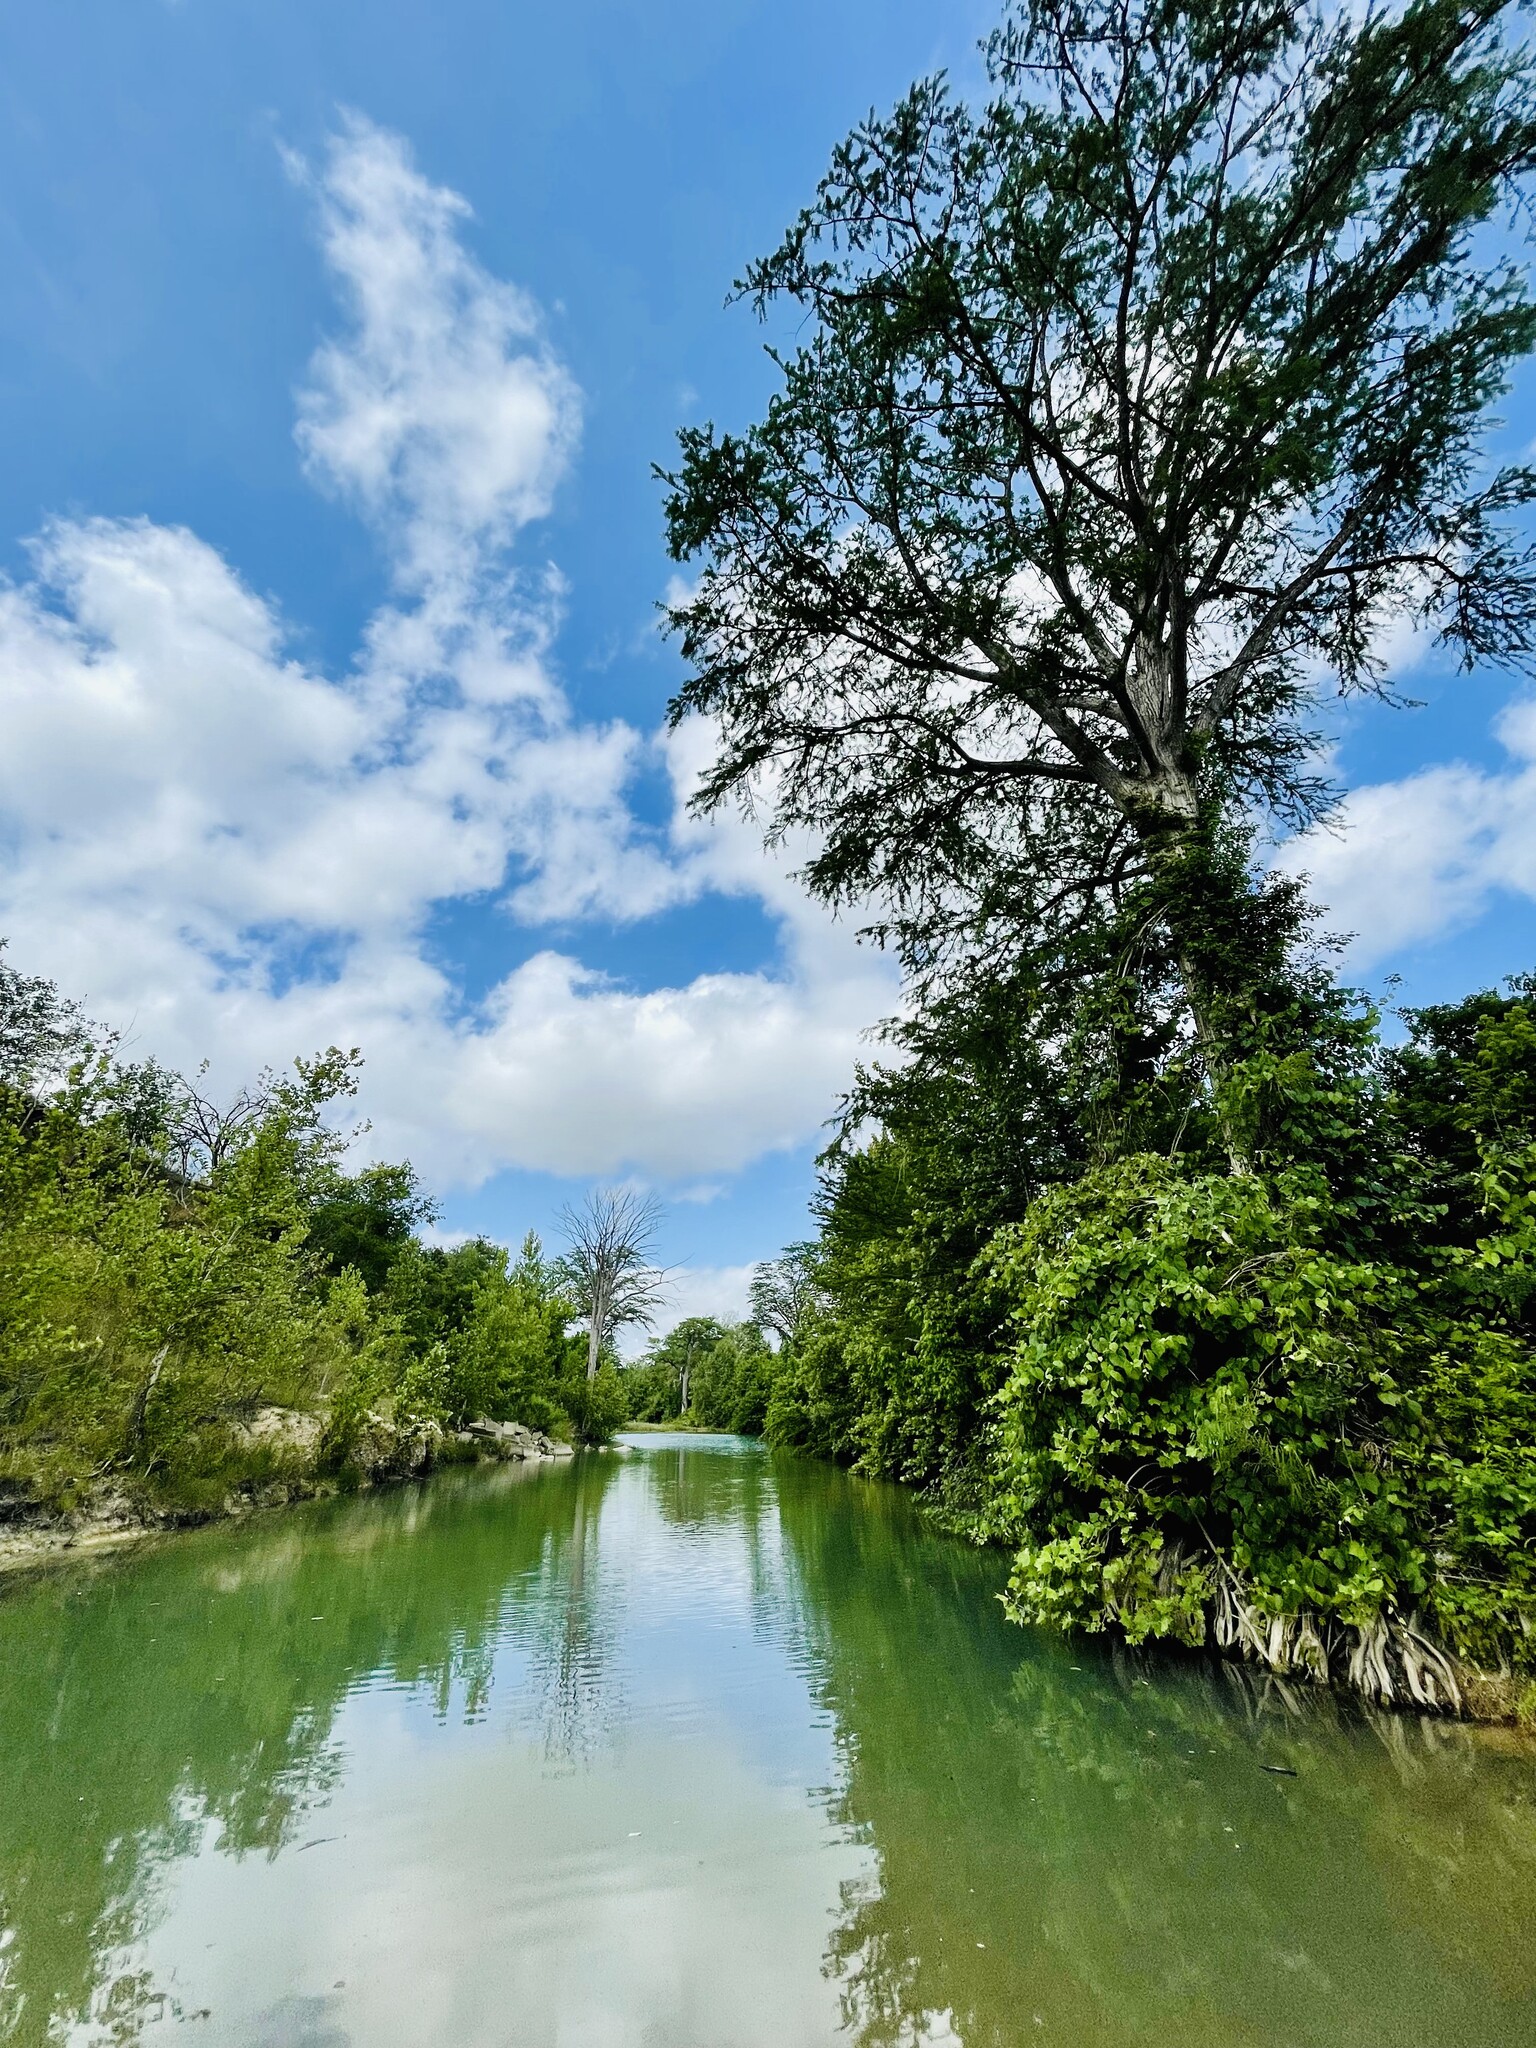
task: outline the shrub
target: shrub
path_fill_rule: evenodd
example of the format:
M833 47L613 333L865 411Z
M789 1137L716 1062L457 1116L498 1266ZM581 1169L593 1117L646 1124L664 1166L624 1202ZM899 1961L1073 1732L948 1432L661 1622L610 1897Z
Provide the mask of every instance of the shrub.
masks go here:
M1315 1176L1186 1175L1163 1158L1125 1159L1043 1196L1023 1223L1000 1234L984 1265L1016 1336L994 1409L993 1490L977 1526L1017 1546L1009 1599L1017 1617L1203 1642L1211 1618L1220 1641L1261 1650L1270 1663L1327 1672L1367 1664L1370 1690L1391 1691L1394 1667L1410 1692L1443 1699L1451 1683L1436 1642L1470 1658L1525 1657L1536 1612L1536 1370L1515 1333L1469 1314L1463 1262L1417 1272L1336 1249L1349 1233Z
M628 1400L622 1374L611 1364L604 1363L594 1377L587 1378L584 1351L581 1356L572 1359L572 1367L558 1389L560 1402L572 1442L591 1449L608 1443L629 1418Z

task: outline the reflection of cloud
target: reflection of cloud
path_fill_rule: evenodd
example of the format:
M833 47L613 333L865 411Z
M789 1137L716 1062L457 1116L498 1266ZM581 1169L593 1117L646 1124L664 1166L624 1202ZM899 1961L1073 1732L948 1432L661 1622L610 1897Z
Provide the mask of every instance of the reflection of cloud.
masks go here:
M334 1993L328 1995L284 1997L258 2016L236 2038L239 2048L349 2048L353 2037L333 2020L341 1999Z
M1512 760L1507 768L1491 773L1460 762L1433 766L1396 781L1360 787L1349 794L1333 828L1317 828L1285 845L1277 862L1286 872L1306 874L1332 928L1356 934L1350 955L1355 965L1364 967L1400 948L1442 936L1476 922L1500 889L1536 898L1536 700L1520 700L1507 707L1496 728Z
M287 1983L321 2023L370 2048L503 2048L510 2041L592 2048L650 2048L650 2043L731 2043L733 2048L833 2048L839 2037L836 1991L820 1973L826 1926L840 1880L868 1863L866 1850L828 1841L825 1820L808 1802L766 1782L750 1756L710 1738L631 1742L620 1764L551 1775L535 1752L490 1729L428 1750L369 1715L366 1744L352 1725L358 1767L335 1812L346 1841L274 1863L203 1858L182 1869L171 1914L150 1945L163 1982L172 1970L241 2047L275 2038L238 2032L243 2012L271 2010L271 1987Z
M575 718L550 661L562 594L556 573L512 574L506 551L549 506L576 446L579 400L529 298L484 270L464 246L465 202L422 177L401 140L354 117L305 180L345 318L311 363L299 401L299 438L308 472L367 517L395 573L392 597L368 623L353 671L339 681L293 657L277 610L195 533L139 520L54 521L34 543L32 580L0 589L0 661L8 737L0 761L0 923L18 967L53 975L146 1050L188 1066L210 1051L226 1077L331 1041L363 1045L375 1142L442 1180L473 1182L507 1164L572 1174L714 1175L814 1135L851 1066L860 1029L893 1005L891 974L814 908L739 820L704 828L681 810L708 743L698 728L664 738ZM501 944L523 951L514 921L638 918L708 896L762 901L782 929L782 966L638 992L555 950L536 951L467 1010L422 936L439 905L502 903ZM671 777L675 816L662 830L637 824L627 793L637 771L658 765Z
M827 1716L809 1699L796 1628L763 1613L757 1520L742 1504L767 1499L740 1482L768 1468L749 1453L703 1465L694 1446L686 1455L711 1511L671 1523L657 1509L672 1462L619 1456L535 1477L499 1515L455 1516L481 1489L448 1487L444 1527L450 1534L399 1529L383 1558L361 1551L344 1576L356 1594L349 1636L379 1660L342 1702L332 1732L348 1766L308 1847L292 1842L276 1857L228 1854L211 1828L190 1835L130 1961L149 1981L175 1985L185 2010L210 2007L219 2038L245 2048L366 2042L369 2048L501 2048L510 2040L599 2048L730 2042L734 2048L831 2047L839 2039L836 1991L819 1967L840 1884L870 1868L870 1851L829 1826L820 1794L839 1768ZM613 1678L603 1739L550 1759L546 1749L544 1652L557 1652L572 1608L598 1589L612 1602L593 1616ZM414 1656L413 1605L433 1606L499 1557L505 1573L490 1601L448 1599L467 1624L449 1645L433 1631L430 1662ZM393 1501L357 1503L347 1527L376 1526ZM497 1667L490 1699L470 1666L489 1647ZM602 1514L575 1512L594 1479L601 1479Z

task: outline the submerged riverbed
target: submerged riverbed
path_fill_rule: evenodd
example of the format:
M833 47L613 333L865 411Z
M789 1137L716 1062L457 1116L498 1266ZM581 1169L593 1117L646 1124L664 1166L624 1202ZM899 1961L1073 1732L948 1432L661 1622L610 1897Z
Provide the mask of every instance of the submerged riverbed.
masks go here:
M0 1593L0 2041L95 2044L188 2040L233 2048L810 2048L826 2043L1069 2044L1069 2048L1526 2048L1536 2037L1536 1762L1500 1736L1304 1700L1299 1714L1243 1673L1126 1658L1010 1628L997 1607L1001 1562L930 1533L902 1494L732 1438L650 1436L566 1466L449 1472L417 1488L324 1503L37 1575Z

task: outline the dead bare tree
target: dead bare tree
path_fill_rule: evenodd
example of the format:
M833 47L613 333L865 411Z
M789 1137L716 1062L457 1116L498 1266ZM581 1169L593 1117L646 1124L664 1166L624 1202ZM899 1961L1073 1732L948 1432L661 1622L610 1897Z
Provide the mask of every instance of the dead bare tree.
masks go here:
M273 1118L282 1117L300 1143L321 1154L339 1151L346 1138L325 1126L321 1113L332 1101L355 1095L361 1056L356 1047L347 1052L333 1045L313 1058L294 1061L296 1079L263 1067L255 1083L243 1085L230 1101L222 1103L202 1091L210 1063L204 1060L191 1080L149 1062L129 1071L149 1093L158 1093L158 1120L165 1137L169 1167L183 1185L205 1184ZM361 1125L348 1136L361 1135Z
M665 1274L653 1264L651 1256L663 1209L655 1197L614 1189L594 1189L579 1208L566 1207L560 1215L570 1246L560 1262L578 1310L589 1329L588 1380L596 1376L602 1346L625 1327L649 1327L665 1293Z

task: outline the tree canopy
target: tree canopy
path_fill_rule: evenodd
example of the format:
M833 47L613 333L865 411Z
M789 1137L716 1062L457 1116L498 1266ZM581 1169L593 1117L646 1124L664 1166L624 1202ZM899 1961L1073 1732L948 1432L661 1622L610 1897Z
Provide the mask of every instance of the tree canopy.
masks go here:
M794 314L805 329L763 420L744 434L687 429L667 500L671 548L699 577L671 614L692 672L672 708L716 720L721 740L699 802L746 801L774 832L811 828L810 887L829 901L875 901L877 926L921 973L996 928L1039 945L1184 852L1212 807L1262 804L1294 824L1327 806L1307 711L1320 673L1347 691L1391 691L1382 631L1413 617L1462 662L1528 663L1536 643L1536 568L1517 521L1536 489L1530 468L1488 466L1489 412L1536 333L1525 275L1484 234L1516 204L1536 152L1533 58L1501 0L1426 0L1360 11L1278 0L1020 0L985 47L991 99L972 109L938 76L853 132L780 248L748 269L740 288L765 315Z

